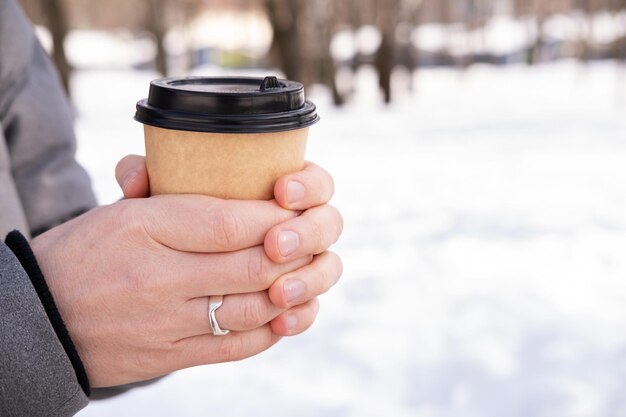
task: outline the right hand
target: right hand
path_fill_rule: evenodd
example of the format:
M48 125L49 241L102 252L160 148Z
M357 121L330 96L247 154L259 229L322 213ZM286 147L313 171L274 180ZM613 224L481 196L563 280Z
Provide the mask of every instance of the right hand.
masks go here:
M274 226L296 217L296 212L282 208L272 201L237 201L187 195L127 200L93 210L34 239L31 245L93 387L111 386L146 380L190 366L243 359L267 349L281 338L267 324L287 311L300 316L290 333L295 334L309 327L317 310L316 300L290 308L281 308L271 303L266 290L279 276L309 266L313 256L306 256L284 263L274 263L267 256L262 245L267 232ZM212 336L207 316L208 295L233 294L224 298L224 305L216 312L221 328L233 330L228 336ZM337 277L330 273L319 287L320 294L333 284Z

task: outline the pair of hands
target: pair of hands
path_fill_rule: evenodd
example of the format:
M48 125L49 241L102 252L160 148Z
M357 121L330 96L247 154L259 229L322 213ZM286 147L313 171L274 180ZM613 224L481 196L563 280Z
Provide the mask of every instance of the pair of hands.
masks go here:
M34 239L31 245L87 372L92 387L112 386L151 379L185 367L243 359L266 350L282 337L301 333L312 324L318 311L317 296L328 290L340 278L342 267L339 256L326 250L339 238L343 227L340 213L327 203L334 191L332 178L326 171L309 162L304 170L280 178L275 185L275 201L224 200L200 195L167 195L148 198L148 180L144 158L127 155L116 167L116 176L126 199L114 204L97 208ZM224 295L223 305L215 313L220 326L232 332L227 336L212 336L207 315L209 295Z

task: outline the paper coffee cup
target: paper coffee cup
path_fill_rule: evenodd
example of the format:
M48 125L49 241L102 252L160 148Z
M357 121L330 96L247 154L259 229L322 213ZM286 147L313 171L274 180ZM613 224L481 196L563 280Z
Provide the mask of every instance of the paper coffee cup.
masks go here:
M302 84L273 77L259 78L224 78L186 77L155 80L151 83L149 97L137 103L135 119L144 124L147 165L151 194L202 194L228 199L272 199L274 185L277 179L286 174L303 169L308 127L319 121L314 104L305 100Z

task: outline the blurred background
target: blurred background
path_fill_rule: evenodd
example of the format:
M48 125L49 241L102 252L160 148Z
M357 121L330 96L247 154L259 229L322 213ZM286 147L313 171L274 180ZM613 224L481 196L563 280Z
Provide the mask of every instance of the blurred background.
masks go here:
M307 157L333 172L338 190L334 202L345 216L345 234L334 250L342 255L346 273L336 288L322 297L320 317L308 334L285 340L266 353L243 362L189 369L113 399L92 403L80 417L140 415L161 416L407 416L418 417L461 416L626 416L626 0L238 0L151 0L94 2L85 0L21 0L43 44L54 59L75 108L80 160L90 173L100 203L108 205L121 197L113 176L115 162L128 153L143 153L142 126L132 120L135 102L147 96L149 80L165 75L279 75L305 83L308 97L318 105L322 121L311 130Z

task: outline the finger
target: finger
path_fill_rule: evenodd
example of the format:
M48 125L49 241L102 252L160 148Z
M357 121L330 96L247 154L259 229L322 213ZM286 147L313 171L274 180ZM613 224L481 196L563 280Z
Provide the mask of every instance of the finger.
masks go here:
M174 348L171 352L171 370L207 364L236 361L253 356L267 349L279 341L281 337L273 333L269 325L265 325L256 329L244 332L232 332L225 336L215 336L211 334L196 336L180 340L174 344Z
M278 335L283 336L291 336L299 334L307 330L314 322L319 310L319 305L318 300L315 298L306 303L292 308L283 313L271 321L270 325L273 332Z
M315 256L313 262L295 271L283 275L275 281L269 289L268 293L269 299L275 306L282 308L286 308L304 303L328 291L339 279L343 270L342 262L338 255L332 252L326 251L319 255Z
M116 167L115 172L116 179L126 199L135 198L144 198L149 196L149 181L144 157L137 155L127 155L119 161Z
M296 216L296 212L282 208L274 201L244 200L224 200L208 196L194 195L159 195L150 199L149 211L144 204L139 207L141 219L146 231L152 239L172 249L189 252L229 252L262 244L265 235L270 228Z
M272 228L265 237L264 245L267 255L275 262L284 262L310 254L319 254L327 249L338 240L343 228L343 220L338 210L330 205L323 205L304 211L300 217L292 219Z
M271 303L267 291L255 292L257 293L226 295L223 299L223 304L215 311L215 317L221 329L234 331L246 331L255 329L268 323L285 310L277 307ZM174 337L182 338L212 333L208 318L209 297L202 297L190 300L180 309L175 319Z
M274 193L276 200L282 207L294 210L305 210L328 202L334 193L334 182L332 176L325 170L311 162L307 162L303 170L283 176L275 183Z
M305 256L286 263L280 264L273 262L267 256L262 246L255 247L234 252L211 254L173 252L164 262L174 268L169 275L169 285L171 289L185 300L204 296L248 293L266 290L276 279L282 275L302 267L312 261L312 256ZM164 275L163 271L159 271L159 275Z

